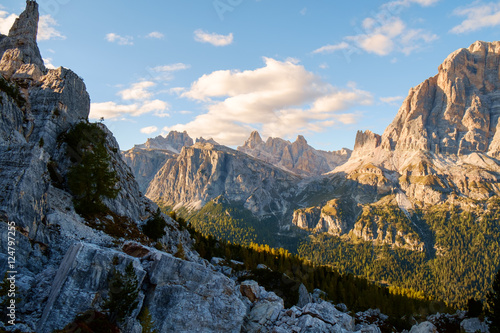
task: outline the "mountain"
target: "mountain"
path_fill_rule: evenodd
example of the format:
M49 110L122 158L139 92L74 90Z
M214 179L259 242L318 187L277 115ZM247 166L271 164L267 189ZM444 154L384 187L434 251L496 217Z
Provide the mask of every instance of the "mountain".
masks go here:
M189 136L186 131L182 133L175 131L171 131L166 137L160 136L155 137L157 138L148 139L146 143L139 145L135 145L134 148L144 149L167 150L178 154L184 146L189 146L193 145L193 140Z
M146 143L139 145L135 145L132 149L122 152L122 157L127 164L132 170L139 185L141 192L145 193L150 183L156 174L167 160L177 156L184 146L189 146L193 145L193 141L186 132L181 133L172 130L166 137L158 136L156 138L148 139Z
M395 118L381 137L369 132L365 133L358 133L355 150L349 162L335 170L349 172L367 163L371 163L388 173L396 172L399 179L395 183L410 197L431 204L442 202L458 196L464 196L478 200L484 200L500 193L498 178L500 170L498 161L500 140L499 128L500 104L500 84L498 64L500 57L500 43L476 42L467 49L461 49L451 54L439 68L438 74L412 89Z
M242 203L244 207L257 216L261 217L269 215L283 215L290 207L288 199L293 196L294 186L302 180L297 176L246 154L220 145L199 142L190 147L184 147L177 158L168 160L156 175L149 187L146 196L151 199L164 205L177 209L183 207L194 209L200 209L208 202L222 195L229 201Z
M236 151L216 144L192 146L183 150L176 160L169 160L151 182L146 195L153 200L183 213L198 230L234 241L246 243L265 240L270 243L279 238L279 244L319 264L325 264L406 290L421 292L456 306L465 306L469 298L484 298L499 264L495 259L500 255L498 248L500 208L499 116L500 112L500 42L479 42L449 55L438 69L438 73L410 90L395 118L382 135L367 131L358 131L353 151L324 152L313 149L300 135L294 143L271 137L265 143L257 132L253 132L248 140ZM439 285L453 285L446 289L440 289Z
M375 190L381 195L370 202L363 202L356 193L346 193L328 197L329 201L295 210L293 224L315 235L298 252L306 257L322 258L319 262L349 267L348 271L415 290L423 290L434 297L462 306L471 298L484 298L499 263L492 258L497 256L498 223L500 216L500 162L498 158L498 143L500 80L499 82L500 43L476 42L469 47L454 52L439 67L437 75L412 88L395 118L381 136L371 132L358 132L354 150L349 161L329 173L330 178L343 178ZM360 241L377 246L370 253L360 245L356 245ZM353 257L365 256L363 266L356 264ZM453 288L443 290L433 287L445 283ZM425 277L416 278L410 275L427 272ZM376 273L377 267L385 267L385 273ZM341 247L347 248L341 256L336 256Z
M82 79L68 68L46 69L35 41L39 17L37 1L27 1L25 10L16 21L8 36L0 35L0 184L0 233L0 270L7 273L0 285L0 330L8 332L70 332L74 331L139 332L151 329L160 332L225 332L302 331L329 332L380 331L376 325L392 325L386 316L377 311L350 313L344 304L336 305L323 299L328 296L318 289L310 294L302 281L314 289L312 275L302 273L317 269L282 250L239 248L233 244L219 243L187 228L181 219L175 220L160 212L157 205L142 194L131 170L123 160L116 140L103 123L89 123L90 99ZM175 199L188 203L198 200L208 200L219 192L233 200L246 199L246 207L259 216L272 215L289 209L286 201L302 178L240 152L206 142L194 144L185 133L173 133L165 138L156 138L137 150L143 154L173 154L162 167L165 173L177 173L183 177L173 183L181 194ZM378 294L385 303L404 300L406 305L431 303L401 298L391 294L384 288L350 276L342 276L330 269L323 269L322 274L356 290L356 301L339 294L335 299L366 302L363 310L373 303L370 294ZM198 196L192 183L202 184L207 190ZM242 263L235 261L244 255L249 259ZM186 162L188 173L181 173ZM245 168L253 172L239 172Z
M244 145L238 148L238 150L252 156L299 175L308 176L320 175L326 173L343 164L348 160L351 154L351 150L345 148L339 151L333 152L328 152L315 149L307 144L307 142L303 136L299 135L296 141L292 143L279 138L269 138L264 142L257 131L253 131Z

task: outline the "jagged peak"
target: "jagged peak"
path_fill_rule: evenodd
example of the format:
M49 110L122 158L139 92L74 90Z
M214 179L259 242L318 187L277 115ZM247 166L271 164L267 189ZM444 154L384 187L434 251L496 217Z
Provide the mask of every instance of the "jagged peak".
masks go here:
M256 131L252 131L248 140L244 143L244 147L253 148L263 143L263 141L258 131L254 130Z
M39 16L38 5L36 1L27 0L26 3L26 8L15 21L9 32L8 36L1 39L0 44L0 57L9 49L16 49L20 51L22 56L22 62L25 64L33 64L39 67L44 74L47 71L40 53L37 43L37 39Z
M32 41L36 41L38 29L39 16L38 5L36 1L32 1L28 0L26 3L26 8L21 14L15 21L9 32L9 38L20 38L27 39Z
M358 131L356 137L354 151L366 148L373 149L379 146L381 142L381 136L369 130L365 130L367 131Z
M304 136L302 135L298 135L296 140L295 143L305 144L307 145L308 143Z

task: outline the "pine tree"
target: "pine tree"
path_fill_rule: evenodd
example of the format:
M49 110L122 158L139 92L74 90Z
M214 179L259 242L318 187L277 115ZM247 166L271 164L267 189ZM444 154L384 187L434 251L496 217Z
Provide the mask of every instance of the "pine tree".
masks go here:
M68 173L68 184L71 191L75 197L75 207L78 213L86 215L91 215L101 212L105 208L102 202L102 197L115 198L120 191L114 187L118 181L115 171L110 168L110 157L106 148L106 134L97 124L80 123L65 135L65 140L68 145L68 153L71 153L72 160L76 163L70 169Z
M177 247L177 252L173 255L176 257L181 259L185 259L185 252L183 246L181 242L180 241Z
M158 333L158 332L154 327L155 322L152 319L152 317L148 307L145 307L141 313L139 317L139 320L141 324L142 328L142 333Z
M496 274L492 286L492 290L488 294L488 303L489 311L488 315L490 324L490 333L500 333L500 269Z
M129 263L126 267L124 275L114 267L109 282L109 299L105 302L104 307L107 311L111 322L122 322L125 318L131 314L138 304L137 298L139 293L138 280L132 263Z

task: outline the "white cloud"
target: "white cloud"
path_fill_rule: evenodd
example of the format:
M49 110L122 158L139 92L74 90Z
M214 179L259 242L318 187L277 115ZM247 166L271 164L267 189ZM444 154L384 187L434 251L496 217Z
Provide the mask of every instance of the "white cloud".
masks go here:
M345 49L349 48L349 44L345 42L340 42L342 43L331 45L326 45L321 47L317 49L312 52L313 54L326 53L332 53L336 51Z
M194 37L195 41L201 42L204 43L209 43L215 46L226 46L232 44L234 39L233 32L228 35L223 35L215 33L210 33L206 32L201 29L199 29L194 32Z
M58 25L57 21L50 15L44 15L40 16L38 30L37 40L40 41L55 39L59 39L63 40L67 38L59 31L56 28Z
M301 15L304 16L307 14L307 9L305 6L300 12Z
M175 130L186 130L194 136L212 137L219 143L231 145L241 144L252 130L257 128L266 136L290 137L300 133L321 131L335 123L343 123L350 122L355 118L353 114L344 112L358 106L372 103L372 96L367 92L357 89L353 85L343 89L336 88L325 82L318 76L308 71L302 66L290 61L280 61L264 57L265 66L254 70L239 71L223 70L204 75L192 84L191 89L181 96L205 102L208 111L186 124L178 124L164 129L164 131Z
M56 68L52 63L52 58L43 58L43 62L44 62L46 68L49 69L56 69Z
M369 53L372 53L383 56L390 54L394 50L395 46L394 39L402 34L406 28L405 23L399 18L395 17L385 21L380 22L372 18L368 18L363 21L363 27L367 33L348 37L346 39L356 42L362 49Z
M154 31L150 33L145 37L149 38L154 39L162 39L164 38L164 34L160 32L156 31Z
M141 128L140 132L146 134L150 134L154 133L158 131L158 127L154 126L151 126L147 127Z
M384 97L380 98L380 101L387 104L392 105L397 105L404 100L404 97L402 96L395 96L391 97Z
M412 4L418 4L424 7L427 7L432 5L440 1L441 0L395 0L397 1L392 1L386 4L385 7L398 6L409 6Z
M117 94L123 98L121 99L128 100L144 100L148 99L154 95L147 89L155 86L155 83L150 81L141 81L143 82L134 83L130 88L122 90Z
M18 16L14 14L9 14L8 12L4 11L0 11L0 33L6 35L8 35L10 29Z
M181 63L174 63L176 64L171 64L167 65L159 66L152 68L153 71L158 72L171 72L189 69L191 66L187 64Z
M427 44L438 39L437 35L425 31L421 29L411 29L406 31L401 37L401 52L407 55L411 54L415 50L421 49L421 43L418 41L422 41Z
M118 104L114 102L92 103L89 118L94 119L100 119L102 116L106 119L113 119L120 118L124 116L133 116L135 117L149 113L153 113L158 116L169 116L166 112L169 108L169 105L165 102L158 100L150 101L144 103L124 104Z
M460 8L455 10L453 15L460 16L465 16L466 18L462 23L458 25L451 29L451 33L459 34L479 30L484 28L493 27L500 25L500 3L490 3L486 4L477 4L473 6L466 8Z
M117 34L113 33L108 33L105 38L106 38L107 41L110 42L114 43L115 42L119 44L120 45L133 45L133 37L129 36L121 36Z
M397 10L390 6L408 6L412 3L416 3L422 6L429 6L440 0L402 0L387 3L381 7L381 11L376 15L367 18L363 20L362 25L363 33L351 36L346 36L343 42L333 45L326 45L313 51L313 54L322 53L330 53L340 50L349 49L354 50L358 53L362 50L368 53L376 54L380 56L386 56L394 52L400 52L408 55L417 50L421 49L426 45L439 38L438 36L422 29L414 29L408 28L401 18L393 15Z

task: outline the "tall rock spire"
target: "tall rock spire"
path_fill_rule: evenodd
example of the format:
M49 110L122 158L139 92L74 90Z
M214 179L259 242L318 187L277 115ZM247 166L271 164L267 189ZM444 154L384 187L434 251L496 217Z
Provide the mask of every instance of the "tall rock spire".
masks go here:
M3 55L8 49L17 49L22 52L22 62L25 64L36 64L44 73L46 69L37 44L37 39L39 16L38 5L36 1L28 0L26 3L26 8L16 20L9 32L8 37L5 37L0 40L0 55Z
M17 18L10 30L8 35L10 38L15 39L19 42L36 42L36 40L38 29L39 14L38 9L38 4L34 1L28 0L26 3L26 8L22 14Z

